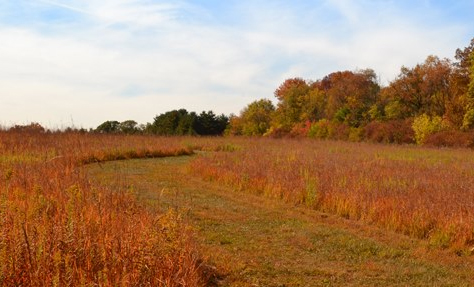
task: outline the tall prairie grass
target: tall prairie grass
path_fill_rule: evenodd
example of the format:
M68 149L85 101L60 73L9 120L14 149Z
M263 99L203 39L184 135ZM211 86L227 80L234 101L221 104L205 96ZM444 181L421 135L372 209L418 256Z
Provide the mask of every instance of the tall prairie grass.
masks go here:
M409 146L392 146L344 142L279 139L253 139L246 144L241 142L243 148L232 153L211 153L200 157L193 161L191 169L193 173L199 174L207 179L221 182L242 191L252 192L298 204L303 204L322 211L373 224L418 238L428 239L431 244L443 248L450 247L463 249L474 247L474 173L474 153L468 149L448 150L432 149Z
M205 284L200 268L199 255L193 239L193 232L177 213L171 212L161 214L151 213L138 202L132 192L127 190L116 190L92 184L81 167L85 163L101 161L143 157L172 156L192 153L192 148L183 144L183 139L133 136L112 136L69 133L46 133L0 132L0 286L199 286Z

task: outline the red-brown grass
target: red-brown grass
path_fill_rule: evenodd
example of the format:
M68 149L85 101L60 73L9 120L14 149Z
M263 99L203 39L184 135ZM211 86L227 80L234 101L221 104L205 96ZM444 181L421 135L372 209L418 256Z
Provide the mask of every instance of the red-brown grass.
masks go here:
M391 146L357 143L332 142L330 141L255 139L240 150L232 153L217 153L197 158L192 165L193 172L211 180L215 180L235 187L240 190L249 191L280 199L297 204L303 204L327 212L377 225L418 238L428 239L434 246L466 249L474 246L474 178L474 156L471 150L442 150L403 146Z
M149 211L137 201L131 190L116 190L92 184L81 166L89 162L145 157L173 156L192 153L192 149L184 144L182 139L145 137L141 136L113 136L70 133L58 133L0 132L0 286L197 286L205 284L200 268L199 257L190 227L174 212L158 214Z

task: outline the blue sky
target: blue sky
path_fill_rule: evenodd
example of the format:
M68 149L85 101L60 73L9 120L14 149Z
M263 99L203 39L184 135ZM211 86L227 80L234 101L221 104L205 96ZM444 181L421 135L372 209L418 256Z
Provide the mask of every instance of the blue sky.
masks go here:
M323 0L319 1L247 0L234 1L200 0L192 1L124 0L0 0L0 124L6 126L34 121L52 128L60 128L73 125L77 127L95 127L104 121L133 119L141 123L151 122L155 115L172 109L185 108L192 111L212 110L217 113L236 114L249 103L260 98L273 98L273 92L286 78L297 77L315 80L335 71L371 68L376 71L382 84L386 84L397 76L402 65L409 67L421 62L430 54L452 59L456 49L466 47L474 36L474 1Z

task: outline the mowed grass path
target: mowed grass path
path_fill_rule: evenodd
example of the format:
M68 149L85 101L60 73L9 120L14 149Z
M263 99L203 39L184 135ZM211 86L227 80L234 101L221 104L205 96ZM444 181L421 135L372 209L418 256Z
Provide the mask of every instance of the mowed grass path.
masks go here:
M195 229L206 267L215 274L209 286L469 286L474 285L474 265L471 257L459 257L449 251L430 250L424 242L305 208L290 205L241 192L191 176L187 171L187 165L193 157L186 156L171 158L119 161L87 166L92 179L117 189L131 189L148 208L159 210L177 209Z

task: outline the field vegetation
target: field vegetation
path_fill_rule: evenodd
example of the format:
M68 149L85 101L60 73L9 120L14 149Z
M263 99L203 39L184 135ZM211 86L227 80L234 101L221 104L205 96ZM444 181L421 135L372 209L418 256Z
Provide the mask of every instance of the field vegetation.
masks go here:
M191 154L193 149L184 139L131 136L97 135L74 133L49 133L37 129L5 132L0 133L0 286L204 286L199 255L195 245L193 232L177 213L171 212L154 213L148 210L137 200L132 188L119 190L91 183L82 167L86 163L135 158L173 156Z
M179 211L195 229L197 241L207 270L213 270L208 286L286 286L290 287L325 286L471 286L473 282L472 272L474 265L473 256L459 256L450 250L432 248L426 240L419 240L375 226L312 209L302 204L297 205L239 190L216 181L212 182L189 174L188 166L197 156L180 157L108 162L100 165L94 164L87 167L89 177L108 186L114 186L118 189L133 185L140 200L159 212L172 208Z
M232 213L232 217L245 219L241 224L249 224L263 212L258 210L252 218L220 207L233 205L222 197L219 209L211 205L216 195L223 197L232 189L247 215L251 213L244 199L250 196L265 197L272 201L284 201L285 206L331 214L368 226L373 226L421 240L434 250L444 250L462 256L470 256L474 245L474 216L471 211L474 204L474 156L471 150L423 148L415 146L397 146L304 139L159 137L136 135L98 134L73 132L54 133L39 129L0 131L0 286L60 286L67 285L106 286L201 286L210 284L222 270L208 269L209 256L214 252L201 237L210 236L226 246L238 242L261 242L239 237L224 224L218 233L211 231L221 225L218 212ZM147 163L154 173L146 173L134 183L129 183L123 178L141 175L137 170L103 168L105 161L194 155L182 162L185 171L171 165L166 169ZM162 196L168 185L180 187L185 206L191 201L191 209L169 208L179 200L177 196L170 198L166 208L152 208L149 200ZM197 216L210 216L214 222L212 226L203 225L209 220L193 222L189 217L192 208L198 209L199 198L205 200ZM97 178L101 172L115 173L108 182L94 179L85 167L94 163ZM232 280L238 280L240 272L229 270ZM241 256L235 248L225 256ZM214 184L205 188L199 177ZM254 226L250 235L260 238ZM318 256L315 249L304 256ZM222 264L222 260L211 256L212 261ZM254 197L253 208L261 208ZM294 269L293 279L301 275ZM326 280L324 276L318 273L318 280ZM272 217L279 213L273 206ZM196 235L196 225L203 230ZM293 216L283 210L285 218ZM298 250L291 250L297 259ZM233 222L237 229L245 228ZM219 186L227 186L225 193Z
M335 214L348 218L379 226L417 238L427 239L431 245L440 248L451 248L459 253L470 253L474 245L474 215L472 211L474 204L474 154L468 149L446 150L432 149L413 146L392 146L328 141L296 140L274 140L261 138L239 144L246 146L231 153L214 153L195 159L192 164L192 171L209 180L217 181L234 187L243 192L250 192Z

